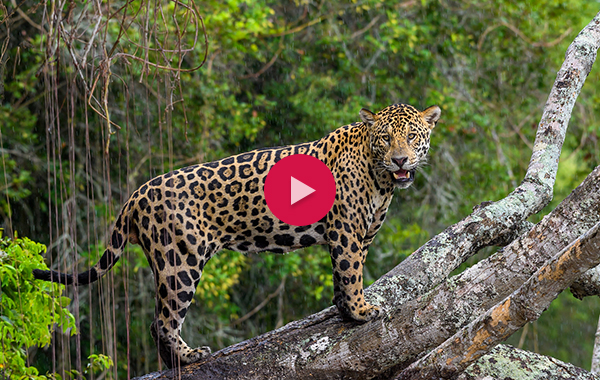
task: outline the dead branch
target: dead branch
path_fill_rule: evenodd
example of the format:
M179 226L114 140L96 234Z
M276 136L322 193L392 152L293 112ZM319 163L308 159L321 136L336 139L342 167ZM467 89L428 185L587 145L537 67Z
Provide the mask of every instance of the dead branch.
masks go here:
M477 46L478 50L481 51L484 42L487 35L494 30L498 28L503 26L511 30L514 34L520 38L525 42L530 45L534 47L551 47L556 45L562 41L567 35L571 33L572 29L570 27L562 33L559 37L552 41L546 42L534 42L527 37L522 31L515 26L507 22L502 22L491 26L486 29L479 39Z
M281 294L285 286L285 282L286 278L284 275L278 287L274 292L270 294L258 305L249 312L243 316L231 322L229 326L234 326L248 319L253 315L259 311L265 306L266 306L271 299Z
M240 79L257 78L269 69L276 61L283 50L284 48L283 42L283 38L282 38L279 45L278 49L270 60L259 70L255 73L248 74L246 75L240 76Z
M420 352L434 349L460 329L498 303L514 291L548 260L578 237L600 221L600 167L597 167L576 190L527 234L519 238L496 254L443 283L421 299L403 305L406 316L416 325L405 339L413 345L420 344ZM405 364L411 359L407 357ZM398 371L403 370L399 365ZM405 345L403 349L409 350Z
M43 28L38 24L31 19L20 7L21 4L17 5L15 0L11 0L11 4L18 14L32 26L39 30L39 31L43 31Z

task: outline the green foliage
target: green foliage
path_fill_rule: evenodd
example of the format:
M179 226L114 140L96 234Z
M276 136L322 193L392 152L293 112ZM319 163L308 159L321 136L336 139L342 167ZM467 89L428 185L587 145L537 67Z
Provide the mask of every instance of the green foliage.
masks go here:
M87 368L85 372L86 374L90 372L93 373L98 373L110 369L114 365L113 360L109 357L105 355L99 354L93 354L88 357L90 361L87 366Z
M196 297L208 310L219 315L231 316L235 316L238 308L236 305L230 302L232 288L239 283L239 278L242 271L247 267L246 262L246 257L238 253L227 251L214 256L207 265L207 270L203 272L201 281L197 290Z
M365 277L366 284L372 283L407 257L417 248L424 244L430 237L428 232L417 223L404 223L393 217L383 225L377 237L371 245L370 251L376 253L373 255L369 254Z
M35 367L30 366L26 363L27 349L33 346L43 347L51 344L51 331L55 323L64 333L70 329L71 334L75 334L75 321L73 315L66 309L70 302L69 298L61 296L64 286L40 281L35 281L32 274L32 269L47 269L41 254L47 250L45 246L25 238L16 239L0 238L0 341L2 345L0 352L0 365L3 376L9 379L20 379L24 377L32 379L46 379L45 375L40 375Z

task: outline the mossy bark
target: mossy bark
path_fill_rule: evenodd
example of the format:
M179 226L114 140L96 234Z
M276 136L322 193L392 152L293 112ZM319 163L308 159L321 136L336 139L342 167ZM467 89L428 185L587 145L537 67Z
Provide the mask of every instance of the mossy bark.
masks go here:
M458 376L457 380L489 380L500 379L523 380L600 380L599 376L590 373L571 364L562 362L554 358L527 351L522 350L506 345L499 345L493 349L474 363Z

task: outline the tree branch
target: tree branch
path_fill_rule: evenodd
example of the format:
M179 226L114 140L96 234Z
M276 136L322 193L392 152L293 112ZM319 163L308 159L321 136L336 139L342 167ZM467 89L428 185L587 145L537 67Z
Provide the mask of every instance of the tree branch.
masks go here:
M230 323L230 327L241 323L248 319L263 308L273 298L281 294L285 286L286 275L284 275L278 287L274 292L270 294L258 305L249 312L243 316L235 320Z
M595 374L599 374L600 372L600 322L599 320L597 329L595 334L595 338L592 356L591 372Z
M504 199L477 209L469 216L436 236L373 285L371 291L380 294L385 294L385 298L404 299L403 294L409 294L413 297L424 293L445 279L456 268L480 249L491 244L500 237L508 234L512 236L519 223L531 215L540 211L551 199L561 150L570 117L575 101L596 58L596 53L600 44L600 12L579 34L567 50L564 63L558 73L543 112L538 128L531 159L523 183Z
M411 365L398 376L397 380L425 380L439 377L446 378L454 378L467 367L486 353L492 348L509 337L527 323L538 319L541 314L549 305L575 278L594 266L600 264L600 234L599 230L600 224L596 225L543 265L533 276L507 298L467 325L427 355Z

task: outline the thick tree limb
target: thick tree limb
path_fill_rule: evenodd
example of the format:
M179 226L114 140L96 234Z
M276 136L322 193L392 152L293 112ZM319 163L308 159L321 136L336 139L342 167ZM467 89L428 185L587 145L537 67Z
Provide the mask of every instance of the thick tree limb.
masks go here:
M491 380L500 379L523 380L600 380L600 377L584 370L571 364L562 362L554 358L518 349L511 346L503 345L497 346L466 369L456 380Z
M503 301L495 306L463 328L427 355L411 365L398 376L398 380L425 380L435 378L454 378L467 367L486 353L493 347L505 340L527 323L538 319L541 314L558 295L577 277L589 269L600 264L600 223L596 225L547 262L518 289Z
M388 378L414 361L423 352L435 347L511 293L534 273L544 262L598 222L600 213L600 169L596 169L572 195L530 232L512 243L499 253L439 286L427 295L423 295L446 278L450 272L482 247L491 244L522 227L525 219L545 206L551 198L560 152L573 105L595 59L600 39L600 13L577 37L567 52L565 62L558 74L539 125L531 161L524 182L503 200L479 208L471 215L438 235L368 289L365 297L384 311L384 318L362 325L342 321L333 307L302 320L291 323L277 330L219 351L205 361L181 368L178 373L167 372L151 374L143 378L151 379L179 375L183 378L214 378L258 379L269 378L303 379L312 378L329 379L344 378L349 379Z

